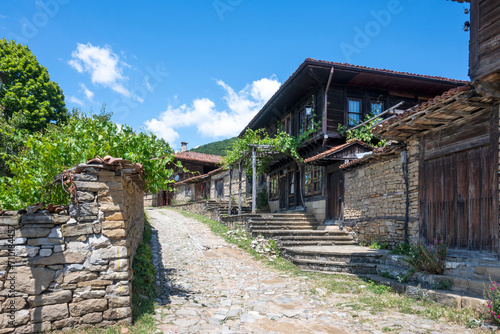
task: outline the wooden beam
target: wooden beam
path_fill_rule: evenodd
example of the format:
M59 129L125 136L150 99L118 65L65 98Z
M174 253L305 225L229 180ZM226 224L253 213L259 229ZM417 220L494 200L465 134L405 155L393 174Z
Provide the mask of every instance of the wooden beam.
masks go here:
M252 214L255 214L256 212L256 148L254 147L252 147Z
M238 165L238 170L239 186L238 193L239 191L238 198L238 215L241 215L242 209L242 184L241 186L242 180L242 174L241 161Z
M232 205L232 168L229 168L229 193L228 210L228 215L231 215Z

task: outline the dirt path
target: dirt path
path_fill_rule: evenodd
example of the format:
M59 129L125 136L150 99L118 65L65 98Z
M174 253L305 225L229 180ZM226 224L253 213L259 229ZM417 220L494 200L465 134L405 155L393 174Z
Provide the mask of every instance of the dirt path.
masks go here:
M256 261L249 255L212 233L207 226L192 219L186 218L175 212L163 209L151 209L146 211L154 229L152 250L160 273L158 282L162 287L162 294L156 316L162 333L363 333L469 333L470 331L460 326L436 322L413 315L385 312L353 311L337 305L349 303L349 298L357 297L350 294L342 295L328 295L323 291L310 292L311 286L306 277L292 277L273 270Z

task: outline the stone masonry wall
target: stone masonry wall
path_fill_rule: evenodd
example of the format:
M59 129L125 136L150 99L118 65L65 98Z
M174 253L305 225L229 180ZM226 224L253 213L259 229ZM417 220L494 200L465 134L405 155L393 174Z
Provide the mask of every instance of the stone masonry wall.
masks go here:
M116 323L130 323L132 318L131 303L132 258L141 239L144 225L143 208L143 186L129 166L80 165L72 170L73 193L68 215L55 214L33 207L23 215L11 211L0 217L0 333L28 333L53 330L70 327L106 327Z
M389 158L373 161L345 171L345 204L344 214L346 225L352 228L357 235L359 242L379 241L394 246L404 241L405 201L405 185L402 170L400 155L394 155ZM414 142L408 149L409 164L410 214L408 233L410 237L418 234L418 209L416 205L418 201L418 143Z

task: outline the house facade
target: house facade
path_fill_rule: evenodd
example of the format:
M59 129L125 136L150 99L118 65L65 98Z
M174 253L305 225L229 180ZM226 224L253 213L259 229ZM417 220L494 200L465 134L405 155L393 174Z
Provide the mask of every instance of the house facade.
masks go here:
M298 153L304 158L305 163L299 165L290 158L277 159L271 164L268 176L268 192L269 204L272 211L303 210L314 213L317 219L334 222L342 219L344 203L344 171L338 167L343 164L371 151L373 147L357 141L346 143L345 138L339 130L339 125L348 128L358 125L369 114L378 114L403 102L406 107L417 105L450 89L466 85L463 81L351 65L311 59L307 58L266 104L246 127L254 130L264 128L273 135L279 128L296 137L307 135ZM392 115L403 111L392 110Z
M399 115L387 119L371 131L378 136L393 141L392 147L340 166L345 172L346 182L356 180L360 182L351 182L345 204L346 223L356 231L360 240L377 240L394 244L404 241L420 239L430 242L436 239L445 239L450 249L473 251L496 255L500 254L499 237L500 232L499 209L499 114L500 92L499 80L500 66L500 27L497 23L500 12L497 1L484 0L458 1L471 3L470 41L470 68L471 84L453 89ZM384 175L383 180L373 179L374 175ZM373 187L366 187L370 182L375 183Z

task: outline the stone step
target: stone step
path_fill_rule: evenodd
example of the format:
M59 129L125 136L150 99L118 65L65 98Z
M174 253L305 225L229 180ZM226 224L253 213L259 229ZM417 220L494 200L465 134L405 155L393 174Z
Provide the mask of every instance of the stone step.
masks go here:
M278 240L283 241L314 241L318 240L329 241L350 241L354 239L350 236L346 234L340 234L338 235L320 235L316 236L304 235L284 235L279 237Z
M280 246L284 247L307 246L324 246L347 245L354 245L357 243L353 240L320 240L322 239L314 240L308 240L290 241L278 239L277 241Z
M349 235L347 231L325 230L311 230L313 229L305 230L284 230L280 229L274 230L258 229L254 229L251 231L252 235L257 235L261 234L265 237L271 238L285 236L342 236Z
M267 229L274 230L285 229L289 230L290 229L294 229L295 227L300 228L304 228L304 227L308 228L312 230L314 229L315 230L318 225L319 224L300 222L285 223L281 224L272 222L258 222L250 221L249 224L252 228L257 229Z
M292 257L293 258L288 258L292 263L296 265L303 270L311 271L315 272L332 273L339 273L362 274L375 274L377 264L367 263L350 263L329 261L325 261L309 259L300 259Z
M296 213L274 213L271 215L275 218L302 218L300 217L306 218L315 219L315 217L313 214L303 213L298 212Z
M313 246L302 246L300 247L284 247L280 250L284 255L296 259L324 261L328 261L336 263L365 263L380 264L382 255L376 253L358 246L321 246L317 247ZM341 251L344 247L345 251Z

